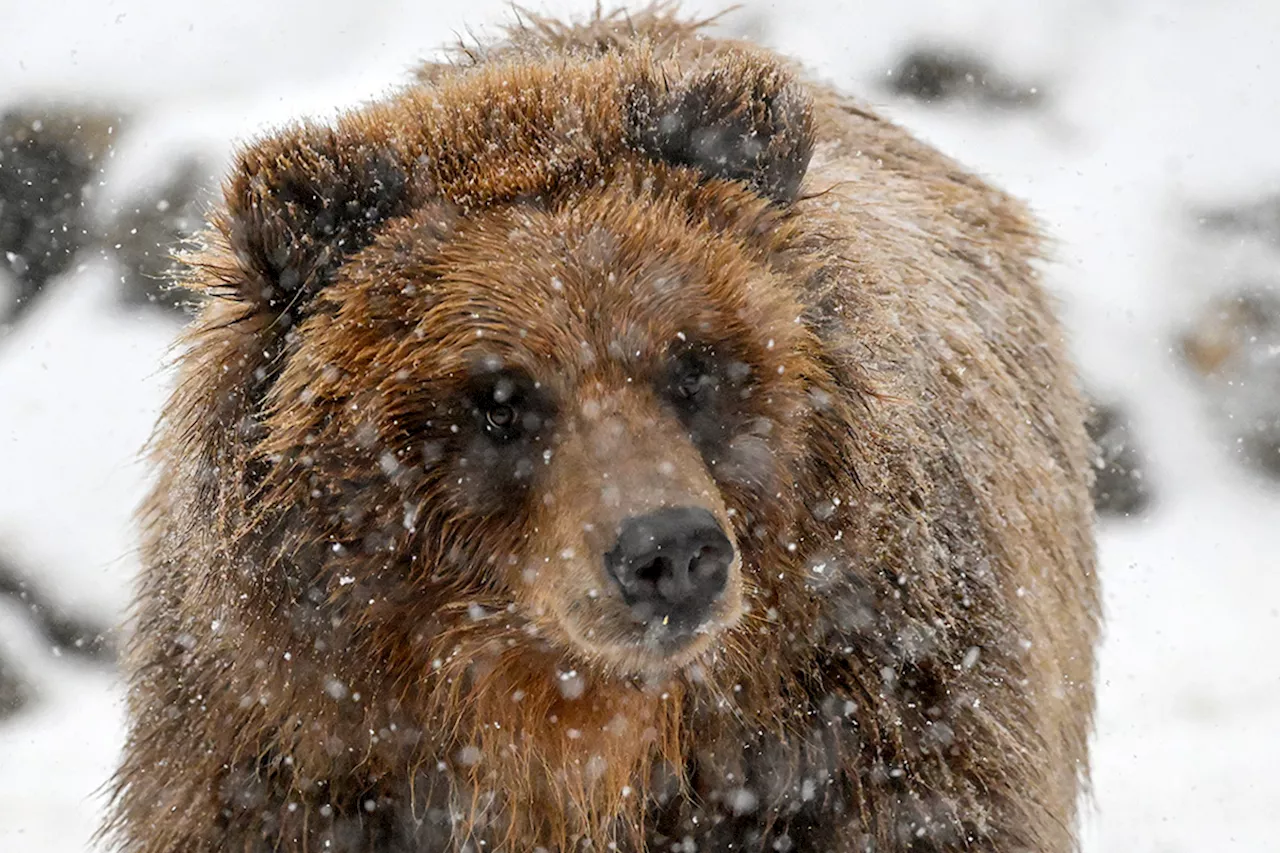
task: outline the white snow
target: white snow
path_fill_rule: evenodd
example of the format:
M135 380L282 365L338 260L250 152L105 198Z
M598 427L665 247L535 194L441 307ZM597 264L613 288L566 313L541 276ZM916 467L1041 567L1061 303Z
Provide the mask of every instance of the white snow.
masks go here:
M25 625L19 605L0 599L0 648L10 662L19 661L25 674L35 679L39 691L26 710L0 725L0 850L25 853L93 850L89 842L98 827L103 788L114 770L123 730L122 688L114 674L99 666L49 654L39 637Z
M0 547L16 563L39 572L41 585L71 609L109 623L117 621L127 602L134 536L131 520L143 475L140 452L149 435L164 394L163 364L174 333L171 325L147 321L117 304L107 264L94 261L50 289L45 298L0 344L0 483Z
M1056 237L1058 262L1049 270L1089 385L1128 404L1156 493L1157 505L1144 520L1103 523L1100 534L1108 623L1101 664L1094 796L1085 827L1086 853L1263 852L1280 847L1280 627L1279 490L1255 480L1237 464L1171 351L1176 324L1233 261L1196 237L1194 211L1280 190L1280 5L1271 0L968 0L903 0L887 4L790 0L784 4L750 3L740 16L775 46L806 59L817 74L869 99L933 143L1031 202ZM6 4L0 34L0 107L33 96L120 103L138 114L108 178L117 190L186 146L226 157L230 143L300 115L322 116L398 85L414 61L471 29L481 33L510 14L500 1L454 4L398 0L197 3L191 0ZM92 261L60 282L17 332L0 341L0 548L73 609L116 625L123 620L135 561L130 516L146 481L137 457L163 398L165 353L176 327L152 314L119 308L107 266ZM0 849L9 853L86 851L121 736L121 687L108 671L48 652L13 602L0 599L0 651L35 682L39 694L26 711L0 724ZM970 47L1010 76L1042 87L1043 101L1033 110L989 112L891 102L880 85L900 50L924 42ZM595 3L582 0L534 6L585 13Z

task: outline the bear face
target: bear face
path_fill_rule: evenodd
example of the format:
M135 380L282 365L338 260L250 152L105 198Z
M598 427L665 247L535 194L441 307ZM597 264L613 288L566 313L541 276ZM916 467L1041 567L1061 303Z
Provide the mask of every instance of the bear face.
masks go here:
M693 660L739 619L743 605L743 555L754 556L749 530L787 490L806 412L808 382L816 368L805 354L812 343L798 319L802 309L776 271L743 258L743 236L688 215L706 189L690 177L674 175L662 189L620 176L605 187L541 203L517 202L467 217L440 206L399 219L337 271L309 317L299 324L271 400L264 447L278 470L316 494L295 496L321 526L339 519L331 538L347 547L388 507L387 543L418 539L407 551L432 577L447 576L447 601L473 600L509 613L558 649L628 674L665 672ZM723 536L721 578L701 593L683 576L684 619L662 593L640 595L608 565L625 527L670 507L700 509L712 536Z

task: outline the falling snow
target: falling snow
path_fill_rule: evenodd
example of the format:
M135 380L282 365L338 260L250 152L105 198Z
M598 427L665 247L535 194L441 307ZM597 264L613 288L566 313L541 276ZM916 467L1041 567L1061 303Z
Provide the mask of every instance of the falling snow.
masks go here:
M873 7L826 0L800 0L788 6L748 2L738 21L776 47L806 59L819 74L869 98L931 142L1032 203L1059 241L1059 258L1045 273L1060 298L1089 389L1125 402L1143 452L1153 502L1141 518L1107 520L1099 533L1108 617L1094 758L1095 804L1086 821L1085 853L1272 851L1280 834L1280 780L1264 770L1280 762L1280 670L1269 654L1280 642L1280 581L1272 545L1280 501L1275 485L1240 463L1231 442L1259 410L1247 387L1200 385L1170 354L1210 290L1231 290L1216 242L1195 224L1198 213L1248 203L1259 187L1280 187L1280 161L1275 154L1280 14L1269 0L1223 4L1138 0L1111 3L917 0ZM0 98L16 101L55 96L137 105L133 142L121 141L104 175L102 193L137 198L159 162L182 163L188 154L224 163L231 139L249 138L266 126L378 95L424 52L468 26L503 18L505 4L485 1L463 11L385 0L356 4L230 3L102 4L10 4L4 30L22 35L0 52ZM124 306L116 291L119 273L100 253L82 255L51 283L19 325L0 332L0 557L23 570L76 621L107 626L123 624L136 558L131 514L146 484L138 457L165 393L163 362L176 329L173 318ZM114 767L122 733L121 689L108 665L55 648L16 597L0 596L0 659L31 692L20 711L0 721L0 851L64 853L87 850L100 813L99 789ZM934 76L931 91L961 91L955 102L897 97L886 82L909 48L940 41L984 62L950 79L913 53L911 74ZM30 261L8 247L0 268L0 324ZM1275 289L1280 264L1263 244L1243 268ZM385 472L440 463L441 447L428 442L418 458L380 457ZM735 815L756 810L759 792L740 786L722 794ZM565 701L580 698L588 685L570 669L551 674ZM988 104L971 84L998 67L1000 97ZM325 701L359 701L342 681L325 681ZM468 745L449 758L464 767L484 761L480 748ZM741 447L742 477L753 476L755 446ZM821 560L810 567L815 590L832 574ZM802 799L819 795L819 779L798 779ZM818 520L833 514L840 498L810 508ZM978 666L984 650L972 647L958 665ZM598 755L585 770L594 779L609 769ZM474 621L495 618L478 602L467 610ZM161 197L148 203L162 214L181 203ZM553 2L549 9L582 11L592 4ZM416 525L418 507L405 506L404 527ZM693 839L675 839L671 850L695 850ZM1277 352L1250 350L1265 368ZM783 835L773 849L794 849ZM815 391L815 408L832 403Z

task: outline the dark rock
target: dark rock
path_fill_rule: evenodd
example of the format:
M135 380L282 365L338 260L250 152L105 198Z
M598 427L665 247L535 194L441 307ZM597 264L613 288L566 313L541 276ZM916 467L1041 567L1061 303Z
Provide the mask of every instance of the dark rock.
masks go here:
M203 204L213 198L213 186L209 178L212 169L196 158L184 159L160 187L132 197L115 210L103 227L103 240L106 254L115 259L119 266L124 300L130 304L147 304L182 313L192 296L173 288L170 275L173 265L172 255L199 232L204 220Z
M17 674L7 662L4 657L0 655L0 721L12 716L24 708L31 698L31 691L29 687Z
M1274 247L1280 247L1280 195L1273 195L1252 203L1238 206L1207 211L1200 215L1200 225L1208 231L1226 233L1235 237L1252 237L1259 238Z
M0 560L0 596L9 596L20 602L29 614L34 625L45 637L55 651L74 655L91 660L107 662L115 659L115 650L110 633L106 628L69 612L37 589L10 565Z
M933 47L918 47L908 51L891 71L888 78L889 89L898 95L932 103L962 100L1005 108L1034 106L1042 99L1040 87L1018 83L993 69L979 56L960 49Z
M11 321L27 309L46 283L69 267L77 250L89 241L85 198L111 146L119 117L51 105L40 105L11 110L0 117L0 258L10 270L17 285L16 300L3 319Z
M1280 480L1280 270L1276 280L1242 285L1237 291L1208 303L1181 337L1181 353L1186 364L1196 373L1221 428L1231 439L1242 460L1266 476Z
M1135 444L1129 422L1123 411L1117 405L1094 405L1086 424L1088 432L1097 449L1095 479L1093 486L1093 498L1096 511L1101 515L1126 517L1140 514L1148 508L1151 502L1151 495L1145 474L1143 459Z

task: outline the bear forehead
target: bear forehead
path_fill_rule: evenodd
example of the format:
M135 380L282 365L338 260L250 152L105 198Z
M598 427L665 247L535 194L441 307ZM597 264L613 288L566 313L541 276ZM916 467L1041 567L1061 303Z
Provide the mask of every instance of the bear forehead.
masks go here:
M762 363L781 353L798 330L799 307L766 267L751 260L738 241L703 224L686 222L661 201L608 193L554 205L519 203L459 217L443 230L437 211L397 222L344 273L365 311L370 287L397 294L403 322L411 325L415 363L427 352L437 370L473 369L478 353L537 375L554 369L596 371L605 365L645 363L685 344L710 346L728 357Z

